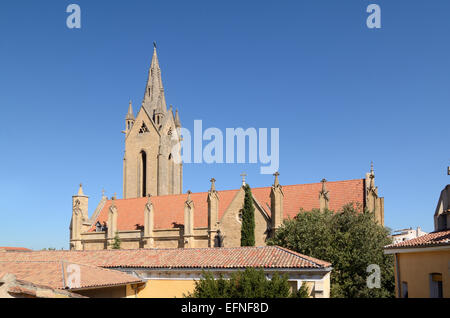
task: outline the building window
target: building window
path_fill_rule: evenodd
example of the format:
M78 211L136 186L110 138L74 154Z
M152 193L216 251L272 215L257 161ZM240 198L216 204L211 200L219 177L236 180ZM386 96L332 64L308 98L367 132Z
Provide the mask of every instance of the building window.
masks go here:
M141 154L141 160L142 174L141 178L142 178L141 184L142 190L142 197L146 197L147 195L147 157L145 151L142 151Z
M406 282L402 282L401 289L402 294L402 298L408 298L408 283Z
M146 125L144 124L146 123L142 123L142 125L139 132L141 134L149 132L149 131Z
M445 230L448 228L447 221L447 214L442 214L438 216L438 231Z
M220 229L216 231L218 232L217 233L214 240L215 241L214 243L214 247L223 247L223 243L224 237L221 233Z
M438 273L434 273L430 274L430 298L443 298L443 293L442 278L442 274Z
M240 223L242 223L243 216L243 212L241 209L238 214L236 216L237 221Z

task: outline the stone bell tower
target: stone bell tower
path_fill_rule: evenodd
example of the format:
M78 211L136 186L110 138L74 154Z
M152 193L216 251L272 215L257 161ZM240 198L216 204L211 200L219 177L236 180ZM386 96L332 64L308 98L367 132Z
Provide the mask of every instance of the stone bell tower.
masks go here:
M182 193L182 174L181 149L180 145L181 139L180 131L181 125L178 110L174 113L171 105L168 111L166 102L159 63L155 43L154 50L143 100L136 118L134 116L131 102L130 102L125 120L125 152L123 164L123 198L130 198L145 197L149 195L157 196Z

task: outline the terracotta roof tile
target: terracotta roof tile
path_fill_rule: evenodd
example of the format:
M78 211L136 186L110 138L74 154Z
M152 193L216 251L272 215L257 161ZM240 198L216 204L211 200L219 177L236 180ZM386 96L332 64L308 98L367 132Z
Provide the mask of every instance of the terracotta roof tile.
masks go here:
M17 294L21 294L35 297L37 294L36 290L30 288L26 288L21 286L13 286L8 288L8 293Z
M90 251L43 251L27 253L8 253L0 254L0 261L59 261L63 259L69 262L109 268L127 267L158 268L244 268L248 267L265 268L323 269L332 265L330 263L310 257L276 246L267 246L263 247L212 248L163 249L106 250Z
M20 247L0 247L0 250L11 251L32 251L31 249Z
M300 209L309 210L319 207L319 193L322 183L314 183L283 186L284 198L284 218L292 218L299 213ZM184 224L184 205L187 198L186 194L157 196L151 198L155 212L154 219L155 229L166 229L173 228ZM364 204L364 179L342 181L326 182L330 198L329 209L337 211L346 204L352 202ZM133 198L129 199L115 200L115 204L118 210L118 231L137 230L143 226L145 205L148 198ZM194 202L195 209L194 226L198 228L208 226L207 203L208 192L192 193L191 198ZM270 215L270 198L271 186L261 188L253 188L252 193L255 198ZM232 190L218 191L219 199L219 219L221 218L239 190ZM95 231L95 225L98 221L102 224L108 220L108 214L112 201L108 200L92 224L90 231Z
M450 245L450 230L445 230L443 231L438 231L427 234L410 240L405 241L395 244L387 245L384 249L408 248L420 247L439 246Z
M0 271L7 272L13 274L20 280L31 282L35 284L57 289L67 289L69 275L68 270L68 266L72 264L79 266L80 272L80 282L79 286L72 286L72 289L81 289L91 287L98 287L111 286L142 282L141 280L131 275L119 271L111 270L89 265L79 264L68 262L63 262L61 259L49 261L44 257L32 257L40 260L23 260L30 257L17 257L19 258L12 257L8 260L0 260ZM40 252L33 252L26 255L34 254L38 256ZM7 253L19 255L24 253Z

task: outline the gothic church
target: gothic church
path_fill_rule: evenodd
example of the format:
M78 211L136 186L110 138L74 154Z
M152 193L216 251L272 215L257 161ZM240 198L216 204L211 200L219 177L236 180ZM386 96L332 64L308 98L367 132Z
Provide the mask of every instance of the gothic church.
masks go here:
M172 107L167 108L159 63L155 46L142 105L135 118L131 102L125 120L125 151L123 167L123 199L109 198L103 195L93 214L89 217L88 210L89 197L84 194L81 184L77 194L72 199L72 217L70 225L70 249L75 250L95 250L112 248L115 236L119 235L123 249L154 248L231 247L240 246L241 220L241 211L244 200L244 191L242 186L234 190L217 190L214 177L210 181L210 188L207 192L183 194L183 167L179 160L174 160L181 157L181 150L178 146L181 137L179 131L181 124L178 112L173 113ZM277 172L272 186L252 189L255 212L255 237L257 246L264 246L267 240L282 223L284 218L292 218L302 210L322 209L339 210L347 203L354 203L375 213L375 217L380 224L384 224L384 198L378 196L378 189L375 185L374 167L361 179L328 182L324 178L320 183L281 186Z

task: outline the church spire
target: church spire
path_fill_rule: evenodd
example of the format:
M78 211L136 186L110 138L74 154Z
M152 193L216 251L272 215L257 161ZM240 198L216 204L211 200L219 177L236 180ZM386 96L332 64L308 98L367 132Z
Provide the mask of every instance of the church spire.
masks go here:
M180 128L181 126L181 121L180 121L178 109L177 108L175 115L175 124L176 128Z
M156 45L154 42L154 49L151 64L149 71L145 94L144 95L143 106L151 117L154 113L158 112L164 115L167 109L166 103L162 81L160 68L156 49Z
M82 184L80 183L78 192L77 196L84 196Z
M132 102L130 99L129 103L128 114L127 112L126 120L133 120L133 122L135 118L134 117L132 106Z
M125 121L126 126L124 131L122 131L123 133L128 134L134 124L135 120L134 113L133 115L132 103L130 99L129 104L129 106L128 111L126 116Z

